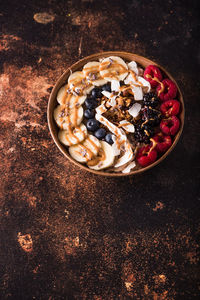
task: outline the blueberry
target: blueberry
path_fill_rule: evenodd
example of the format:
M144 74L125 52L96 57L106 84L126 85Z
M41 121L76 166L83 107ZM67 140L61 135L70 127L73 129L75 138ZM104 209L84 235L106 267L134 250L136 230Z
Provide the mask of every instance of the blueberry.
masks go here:
M104 138L106 134L106 130L103 128L99 128L96 132L95 130L94 136L95 134L95 137L99 139L103 139Z
M95 110L93 109L88 109L84 111L84 114L85 118L90 119L94 118L95 114Z
M92 90L91 94L93 98L101 98L102 96L101 92L101 88L96 87Z
M96 131L99 127L99 122L95 119L90 119L88 120L86 125L88 130L92 131Z
M112 134L110 133L108 133L105 137L105 141L110 144L113 144Z
M111 88L110 84L106 84L102 86L102 91L106 91L111 92Z
M90 98L86 98L85 103L86 107L89 109L93 109L97 107L98 105L97 101L94 99Z

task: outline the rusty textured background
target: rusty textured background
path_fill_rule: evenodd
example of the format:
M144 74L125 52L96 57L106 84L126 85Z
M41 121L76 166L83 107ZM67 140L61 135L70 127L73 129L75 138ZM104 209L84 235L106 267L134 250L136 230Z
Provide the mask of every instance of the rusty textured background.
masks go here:
M17 1L1 1L0 17L2 33L0 44L0 99L1 103L0 118L0 145L1 149L0 188L1 192L0 205L0 299L46 299L50 300L65 299L107 300L112 299L152 299L183 300L198 299L199 293L198 243L199 231L199 144L199 68L200 62L198 1L153 0L93 1L59 1L53 0ZM177 80L183 92L186 106L186 120L183 134L176 148L164 162L150 171L136 177L117 179L98 177L80 170L65 159L55 146L48 131L46 116L48 98L53 85L65 69L80 58L93 53L108 50L124 50L149 57L164 66Z

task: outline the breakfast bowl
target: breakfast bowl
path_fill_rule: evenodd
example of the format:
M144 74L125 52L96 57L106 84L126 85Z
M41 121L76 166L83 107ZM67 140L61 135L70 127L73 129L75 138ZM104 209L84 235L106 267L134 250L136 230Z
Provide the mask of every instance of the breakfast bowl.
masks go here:
M143 172L155 166L168 156L177 143L183 130L184 120L184 106L183 97L176 81L165 69L153 61L138 55L125 52L112 51L94 54L80 60L67 69L56 83L50 95L47 111L48 126L52 137L58 148L69 161L82 169L98 175L115 177L135 175Z

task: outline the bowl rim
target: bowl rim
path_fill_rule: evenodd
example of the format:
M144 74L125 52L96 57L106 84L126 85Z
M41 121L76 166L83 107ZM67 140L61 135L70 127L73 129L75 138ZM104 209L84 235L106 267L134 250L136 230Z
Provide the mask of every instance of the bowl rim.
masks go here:
M69 67L64 72L58 79L54 85L54 86L49 97L47 109L47 118L49 130L52 137L55 143L58 148L68 160L80 168L97 175L112 177L122 177L140 174L154 167L163 161L171 152L175 147L182 133L184 125L185 115L185 108L184 103L183 96L179 87L176 81L169 72L165 70L165 68L161 66L155 61L143 56L133 53L122 51L107 51L105 52L101 52L90 55L83 58L77 61ZM54 131L55 123L53 116L53 108L51 111L51 106L55 103L57 103L56 97L57 93L60 88L67 80L72 71L77 71L85 64L87 60L91 60L98 59L101 57L105 57L113 55L119 56L126 60L123 56L134 56L133 60L135 60L138 64L138 60L142 60L148 62L149 64L153 64L160 68L170 79L174 81L177 87L179 95L179 100L182 104L181 111L179 117L181 120L181 124L178 132L175 138L171 147L157 160L152 164L148 166L134 171L134 170L128 173L112 173L101 171L94 170L89 168L82 164L74 160L67 151L67 148L60 143Z

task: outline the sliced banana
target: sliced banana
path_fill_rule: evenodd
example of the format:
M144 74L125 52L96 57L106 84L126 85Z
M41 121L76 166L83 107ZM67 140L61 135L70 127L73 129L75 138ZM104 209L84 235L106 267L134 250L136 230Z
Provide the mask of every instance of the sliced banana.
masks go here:
M61 87L59 91L58 92L57 96L57 100L60 105L65 105L69 104L69 107L72 108L76 105L77 107L83 104L86 98L86 96L76 96L72 94L68 93L67 94L68 85L64 85L66 86Z
M122 58L115 56L111 56L102 60L100 64L100 71L101 77L109 81L118 80L118 81L122 80L126 77L128 73L128 69L127 65Z
M63 86L62 86L58 92L57 95L57 102L62 105L63 103L64 105L66 101L68 96L67 89L68 89L68 85L67 84Z
M80 124L83 118L83 110L82 106L81 106L77 108L70 109L66 106L62 105L59 105L55 108L54 113L54 119L56 123L58 126L59 127L64 130L69 130L69 126L74 126L74 127Z
M108 142L100 141L101 146L101 150L100 150L98 155L93 161L89 161L88 164L89 168L93 169L94 170L99 170L107 168L114 164L114 158L115 158L112 146L107 143ZM93 163L96 163L94 166Z
M95 157L96 157L101 147L100 143L98 139L91 135L89 135L85 140L83 143L79 144L69 147L69 152L72 157L79 162L83 162L83 163L93 159Z
M92 61L94 62L88 62L83 68L83 72L85 76L87 79L87 81L96 86L100 86L106 84L107 82L107 80L103 79L100 74L100 70L99 69L100 63L98 62Z
M93 86L89 83L87 81L83 72L79 71L76 71L69 76L68 81L69 88L73 91L78 95L82 95L82 94L86 95L86 94L90 93L90 92L93 88Z
M96 137L92 135L88 135L87 139L85 139L85 142L84 140L83 145L89 149L95 156L97 155L99 150L101 146L100 142Z
M81 124L80 127L75 128L71 133L65 130L60 130L58 134L58 138L63 145L69 146L77 144L83 141L87 135L87 130L85 125L83 124Z
M77 145L70 146L68 149L69 153L73 159L77 161L82 163L86 163L88 160L92 159L92 155L93 155L90 151L81 144L77 144Z
M71 109L75 107L79 107L80 106L85 102L86 96L76 96L72 95L69 102L69 108Z

